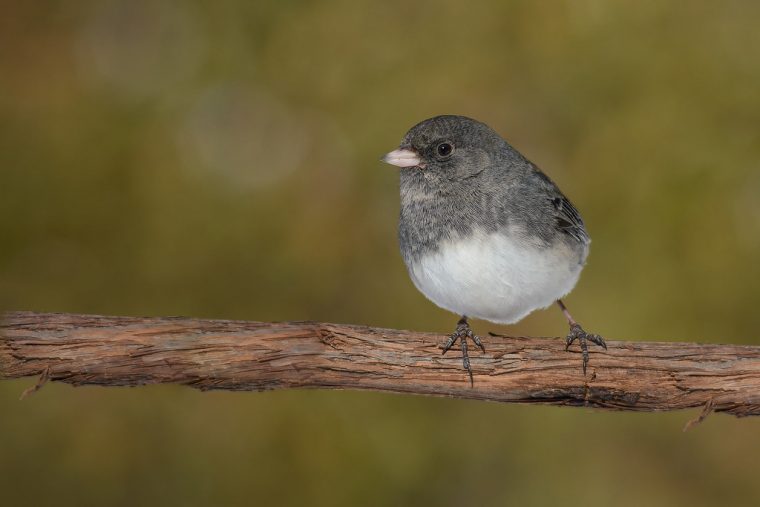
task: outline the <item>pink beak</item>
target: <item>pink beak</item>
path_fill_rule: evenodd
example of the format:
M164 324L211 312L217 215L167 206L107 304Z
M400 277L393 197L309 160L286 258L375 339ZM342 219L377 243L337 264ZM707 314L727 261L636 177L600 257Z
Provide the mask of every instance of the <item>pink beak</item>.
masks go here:
M422 164L422 158L414 151L407 148L400 148L390 152L383 157L382 161L395 166L403 168L419 166Z

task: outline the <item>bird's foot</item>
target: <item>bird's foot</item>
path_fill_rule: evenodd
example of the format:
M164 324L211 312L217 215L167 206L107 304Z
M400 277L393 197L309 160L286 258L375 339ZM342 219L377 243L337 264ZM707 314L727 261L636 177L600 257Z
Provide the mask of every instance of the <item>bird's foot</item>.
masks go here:
M447 341L443 346L442 355L444 354L459 340L461 345L463 364L469 375L471 386L474 385L473 376L468 353L467 338L471 339L485 354L485 349L479 337L473 333L467 321L467 317L462 317L457 324L456 330L450 335Z
M600 335L586 333L579 324L573 323L570 327L570 331L566 338L566 345L565 350L567 351L574 341L578 340L582 353L582 363L584 376L585 376L588 362L589 362L588 341L602 347L606 350L607 348L605 341Z

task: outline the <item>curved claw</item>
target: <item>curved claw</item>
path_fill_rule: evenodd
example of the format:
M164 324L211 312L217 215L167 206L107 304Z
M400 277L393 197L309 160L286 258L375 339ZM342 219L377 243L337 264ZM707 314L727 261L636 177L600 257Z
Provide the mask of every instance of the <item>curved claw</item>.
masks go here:
M566 338L566 344L565 351L567 351L572 344L577 340L581 340L581 336L585 335L585 333L579 324L572 324L570 328L570 332L568 334Z
M602 347L606 350L607 350L607 346L602 336L595 334L590 334L587 338L595 344Z
M481 350L484 354L486 352L485 348L480 338L476 335L471 332L473 331L469 331L468 334L468 338L472 339L472 340Z
M446 355L445 354L453 345L457 340L459 337L456 331L449 336L449 337L447 341L442 348L442 355Z

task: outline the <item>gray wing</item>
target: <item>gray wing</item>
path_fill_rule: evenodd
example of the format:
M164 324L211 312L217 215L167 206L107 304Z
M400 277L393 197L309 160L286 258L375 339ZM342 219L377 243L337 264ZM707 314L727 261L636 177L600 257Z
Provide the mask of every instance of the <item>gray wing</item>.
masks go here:
M556 229L559 233L564 234L574 239L583 245L589 244L590 240L583 221L578 211L568 199L564 195L553 181L536 166L531 163L530 165L536 186L542 189L537 194L548 200L548 210L555 222Z
M587 233L582 219L576 208L572 204L563 194L550 199L552 205L555 211L555 215L558 229L562 232L572 237L583 244L589 243L589 237Z

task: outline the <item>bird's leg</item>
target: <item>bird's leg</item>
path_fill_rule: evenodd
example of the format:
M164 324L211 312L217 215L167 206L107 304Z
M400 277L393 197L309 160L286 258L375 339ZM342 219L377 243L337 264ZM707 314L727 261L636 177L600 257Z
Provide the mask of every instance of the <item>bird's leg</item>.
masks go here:
M603 338L599 335L587 333L573 318L564 304L559 298L556 302L565 316L570 327L570 331L566 338L566 345L565 350L567 351L572 343L577 339L581 348L582 354L582 364L585 377L589 356L587 341L590 341L595 344L602 347L606 350L607 346Z
M485 349L479 337L473 333L468 323L466 315L462 317L458 322L455 330L449 337L446 343L444 344L442 354L445 354L453 345L458 340L460 341L463 359L463 365L469 374L471 385L473 385L473 376L468 353L467 340L469 337L485 354Z

